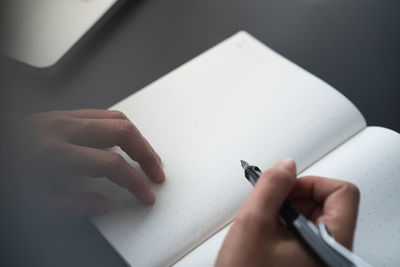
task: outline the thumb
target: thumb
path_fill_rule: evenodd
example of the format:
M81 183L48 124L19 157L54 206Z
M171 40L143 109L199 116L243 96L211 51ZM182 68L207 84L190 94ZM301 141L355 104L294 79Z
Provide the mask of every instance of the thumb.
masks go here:
M59 210L67 212L72 213L79 216L92 216L101 214L107 211L109 207L109 203L107 198L97 193L91 192L79 192L67 193L63 192L51 195L49 201L50 207Z
M251 210L256 213L263 214L264 219L275 221L280 208L295 184L296 178L296 164L292 159L286 158L280 160L269 169L262 174L258 180L252 192L247 199L243 206L243 210Z

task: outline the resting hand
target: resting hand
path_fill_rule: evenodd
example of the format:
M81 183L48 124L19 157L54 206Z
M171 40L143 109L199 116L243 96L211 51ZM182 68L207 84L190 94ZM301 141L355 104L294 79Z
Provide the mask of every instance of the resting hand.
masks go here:
M131 121L122 112L103 110L77 110L75 111L56 111L23 116L17 116L13 119L15 142L20 145L19 151L32 170L41 170L39 176L46 172L45 176L50 177L54 180L57 174L72 175L82 175L96 177L107 177L116 184L126 188L142 201L151 205L155 200L154 194L150 190L143 176L123 159L121 155L104 149L119 146L131 158L138 163L149 178L154 182L163 182L165 178L161 165L161 159ZM52 203L59 203L69 209L75 209L69 205L75 205L79 213L99 213L101 209L90 210L85 206L85 202L104 202L104 197L94 193L82 193L70 195L58 195ZM86 203L89 208L90 203Z
M336 240L347 248L351 249L358 211L359 193L358 189L353 185L342 181L312 176L296 179L296 167L294 161L288 159L284 159L277 162L273 167L262 174L248 198L241 208L235 221L225 239L218 256L216 266L228 266L232 267L239 266L317 266L316 262L288 229L278 220L278 212L287 196L299 209L305 215L315 224L324 223L331 231Z

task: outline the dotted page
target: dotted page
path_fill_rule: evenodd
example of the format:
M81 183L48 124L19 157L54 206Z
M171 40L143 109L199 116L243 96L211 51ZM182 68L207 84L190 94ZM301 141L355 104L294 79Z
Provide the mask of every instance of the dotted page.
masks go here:
M351 182L357 185L361 191L361 196L357 228L355 233L354 246L354 252L374 266L400 266L400 260L400 139L400 135L388 129L377 127L368 127L327 155L303 172L299 176L315 175L340 179ZM195 266L213 266L221 246L231 224L229 224L174 265L174 267Z
M163 185L155 185L149 182L156 196L156 203L152 206L143 205L127 192L104 179L89 187L102 192L112 200L111 212L92 219L98 229L128 264L135 266L166 266L178 260L232 220L241 204L252 188L245 179L239 161L243 159L265 168L282 157L289 156L297 160L301 170L364 127L365 122L359 111L344 97L331 87L314 76L280 56L244 32L240 32L111 108L123 111L134 123L162 157L167 178ZM126 157L131 164L136 165Z
M348 181L357 185L361 192L359 214L354 243L354 251L374 266L400 266L400 260L400 145L400 135L392 130L378 127L367 127L367 128L314 165L305 171L302 175L319 175Z

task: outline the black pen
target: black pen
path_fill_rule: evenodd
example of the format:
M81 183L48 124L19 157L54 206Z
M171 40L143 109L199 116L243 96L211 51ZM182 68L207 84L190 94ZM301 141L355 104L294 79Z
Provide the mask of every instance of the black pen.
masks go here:
M370 266L369 264L363 261L358 257L335 241L328 229L324 224L321 224L319 228L310 221L301 213L298 210L290 201L286 199L279 211L279 214L282 220L298 239L319 262L325 266L333 267L340 266ZM258 167L249 165L246 161L241 160L241 164L245 171L246 177L254 186L262 172Z

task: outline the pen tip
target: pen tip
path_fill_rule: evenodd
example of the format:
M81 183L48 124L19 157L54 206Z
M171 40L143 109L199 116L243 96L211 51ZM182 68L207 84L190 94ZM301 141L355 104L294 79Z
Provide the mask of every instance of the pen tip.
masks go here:
M246 161L242 160L241 161L241 166L245 169L249 167L248 163Z

